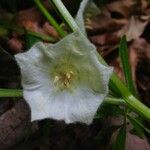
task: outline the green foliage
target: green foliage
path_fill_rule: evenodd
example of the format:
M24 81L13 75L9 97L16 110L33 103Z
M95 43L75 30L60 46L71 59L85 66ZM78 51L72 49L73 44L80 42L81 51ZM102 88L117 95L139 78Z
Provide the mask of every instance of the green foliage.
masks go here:
M34 36L27 33L25 35L26 45L27 49L28 49L33 46L36 42L40 41L40 39Z
M53 25L53 26L58 33L59 33L61 37L63 37L67 34L66 33L59 25L53 17L52 15L51 17L51 15L47 10L40 0L34 0L34 1L36 5L42 13L47 19L50 24Z
M123 125L119 130L116 140L113 146L113 150L125 150L126 134L126 127Z
M23 34L29 35L29 36L34 38L35 39L40 39L44 41L51 42L56 42L56 39L48 35L42 33L36 32L29 30L24 29L24 28L19 27L14 23L16 22L11 22L11 23L10 25L9 21L4 21L0 20L0 38L1 36L1 28L4 30L7 30L7 33L10 29L10 31L13 31L17 33L21 34L25 35ZM4 32L3 30L2 34L4 34ZM8 35L8 33L6 34Z
M128 52L126 37L127 36L123 36L120 41L119 48L119 53L122 65L122 68L124 73L127 86L130 91L131 92L133 93L131 94L137 95L136 92L136 91L133 81L132 77L131 68L129 61Z
M22 97L23 93L22 94L22 90L14 89L1 89L0 87L0 97Z
M129 115L127 115L127 116L134 128L133 129L131 132L137 135L142 138L144 137L144 131L146 131L150 136L150 130L144 126L142 122L141 122L139 117L137 118L133 117Z

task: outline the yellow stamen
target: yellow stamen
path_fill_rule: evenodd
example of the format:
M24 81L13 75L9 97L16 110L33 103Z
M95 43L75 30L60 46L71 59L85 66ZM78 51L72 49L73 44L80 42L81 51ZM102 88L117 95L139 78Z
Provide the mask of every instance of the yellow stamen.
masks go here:
M69 71L65 73L60 73L54 77L54 84L56 85L61 89L63 89L67 88L67 89L71 87L71 85L73 78L73 71Z

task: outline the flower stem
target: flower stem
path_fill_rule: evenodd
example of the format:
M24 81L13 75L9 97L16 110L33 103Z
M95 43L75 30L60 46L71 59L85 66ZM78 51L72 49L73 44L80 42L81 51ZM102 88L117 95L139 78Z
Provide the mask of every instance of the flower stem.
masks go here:
M113 74L110 80L110 88L120 94L125 101L128 107L129 107L133 110L138 113L142 116L149 121L150 121L150 110L147 106L142 103L136 98L134 97L128 89L118 77L116 74ZM49 0L54 6L56 10L62 14L61 17L66 21L68 26L69 26L72 31L76 31L78 28L76 23L73 18L69 13L61 1L62 0ZM98 56L100 61L106 65L106 63L103 58L99 55Z
M6 89L0 88L0 97L22 97L23 95L23 91L20 89ZM115 105L125 105L125 101L124 103L123 99L115 98L111 97L107 97L106 99L105 97L104 103Z
M110 80L110 84L112 91L114 87L116 89L117 89L120 94L127 104L128 107L131 108L131 109L139 114L149 121L150 121L150 108L149 108L138 100L137 98L133 96L126 86L124 84L118 77L116 74L113 74Z
M0 98L3 97L22 97L23 95L23 91L20 89L4 89L0 88ZM115 105L125 105L125 103L123 99L115 98L111 97L107 97L106 99L105 97L104 103Z
M6 23L4 23L0 21L0 25L4 27L6 29L12 30L19 33L24 34L25 34L25 32L29 34L30 35L34 36L42 40L49 42L56 42L56 39L48 35L47 35L37 32L32 31L28 29L24 29L20 27L15 27L17 26L10 25Z
M23 94L22 90L18 89L1 89L0 87L0 97L22 97L23 95Z
M36 32L34 32L30 30L26 30L26 31L28 34L36 37L48 42L56 42L57 40L52 37L51 37L47 35Z
M23 95L23 91L19 89L0 89L0 97L22 97ZM115 105L126 105L126 104L123 100L123 99L114 98L110 97L106 97L108 98L105 98L104 103Z
M70 14L66 8L60 0L49 0L49 1L52 5L58 14L59 14L63 21L64 21L71 31L75 31L80 28L78 26L76 23L73 18Z
M60 35L62 37L64 37L66 34L64 31L55 20L45 8L43 5L40 0L34 0L35 3L40 10L47 19L51 25L53 25L56 30Z
M104 99L104 103L115 105L126 105L125 101L123 99L111 97L107 97Z

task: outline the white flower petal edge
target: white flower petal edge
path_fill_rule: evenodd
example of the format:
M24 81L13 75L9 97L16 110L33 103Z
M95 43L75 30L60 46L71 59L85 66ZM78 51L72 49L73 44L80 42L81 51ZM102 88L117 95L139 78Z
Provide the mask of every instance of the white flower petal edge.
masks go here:
M96 55L96 49L94 45L90 43L84 35L80 31L76 31L63 39L57 43L52 45L44 46L44 44L40 42L35 44L29 51L15 55L16 60L19 65L21 70L23 91L24 97L31 109L31 121L38 120L49 118L59 120L63 120L67 123L71 123L78 122L89 124L93 121L94 116L98 108L103 101L105 97L108 93L108 85L109 79L112 73L112 67L107 67L100 63ZM60 69L64 67L66 70L62 70L66 72L69 63L73 65L77 71L77 79L75 77L75 81L77 80L77 84L73 90L66 89L56 90L54 79L51 73L52 68L54 73L60 73ZM61 59L65 56L68 62L65 64L61 64ZM57 70L55 70L56 65L57 63ZM66 66L62 65L68 65Z
M81 30L83 34L84 33L86 36L86 30L84 24L84 16L83 15L85 11L85 9L90 1L91 0L85 0L81 1L79 9L77 13L76 20L77 23L80 28L80 32Z

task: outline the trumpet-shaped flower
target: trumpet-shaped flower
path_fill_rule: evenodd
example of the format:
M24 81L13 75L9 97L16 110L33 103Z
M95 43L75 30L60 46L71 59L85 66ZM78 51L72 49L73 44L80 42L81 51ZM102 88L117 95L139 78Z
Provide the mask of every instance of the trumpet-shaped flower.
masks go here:
M76 31L55 44L49 44L46 46L40 42L35 44L29 51L22 53L17 54L15 57L20 67L22 76L22 81L23 91L24 97L31 109L31 119L32 121L46 118L50 118L58 120L63 120L67 123L80 122L84 123L89 124L91 123L98 108L108 93L108 83L112 72L112 68L105 66L99 62L96 56L96 50L94 45L90 43L84 35L78 31Z

